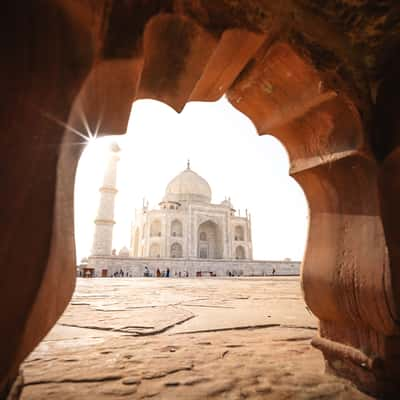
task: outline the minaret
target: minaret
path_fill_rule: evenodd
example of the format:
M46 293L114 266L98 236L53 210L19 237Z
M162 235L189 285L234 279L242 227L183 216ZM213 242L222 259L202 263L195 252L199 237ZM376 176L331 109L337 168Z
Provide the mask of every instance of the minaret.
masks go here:
M95 224L95 230L91 256L109 256L112 252L112 239L113 227L115 223L114 218L114 209L115 197L117 193L116 185L117 163L119 160L119 154L120 149L117 143L113 142L110 146L110 153L107 166L105 173L102 187L100 189L100 202Z

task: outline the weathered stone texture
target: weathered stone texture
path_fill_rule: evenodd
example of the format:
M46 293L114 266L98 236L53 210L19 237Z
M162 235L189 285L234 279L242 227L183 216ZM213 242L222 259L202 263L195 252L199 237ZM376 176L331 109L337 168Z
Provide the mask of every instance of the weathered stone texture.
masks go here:
M350 400L366 400L370 399L344 380L323 373L324 367L322 354L309 345L317 329L317 320L304 308L298 278L271 277L267 278L201 279L120 279L79 279L72 302L56 326L23 365L24 381L22 400L51 399L139 399L143 398L192 400L199 399L236 399L245 398L251 400L291 398L309 400L319 398Z

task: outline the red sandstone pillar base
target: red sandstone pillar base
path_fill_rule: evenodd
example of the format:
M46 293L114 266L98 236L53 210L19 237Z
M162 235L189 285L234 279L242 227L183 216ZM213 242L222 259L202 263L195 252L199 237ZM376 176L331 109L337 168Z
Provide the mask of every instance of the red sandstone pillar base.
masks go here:
M312 345L316 348L322 351L326 362L326 371L350 380L361 390L371 395L391 399L397 398L400 391L400 358L396 349L400 349L400 338L396 336L390 337L386 337L379 335L371 331L365 330L364 335L380 345L388 354L377 355L376 353L364 351L352 345L330 339L319 335L313 338ZM354 334L355 330L348 330L348 337ZM361 333L359 326L356 333ZM339 331L343 332L342 327Z

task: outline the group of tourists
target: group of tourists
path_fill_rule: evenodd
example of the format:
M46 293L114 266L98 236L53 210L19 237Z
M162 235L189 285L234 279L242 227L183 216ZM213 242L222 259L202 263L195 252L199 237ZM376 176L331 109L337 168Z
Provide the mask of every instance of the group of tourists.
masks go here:
M154 277L152 276L159 277L164 277L168 278L171 276L171 272L169 268L165 270L160 270L160 268L157 268L155 274L147 267L149 266L145 266L144 269L143 276L146 277ZM182 271L184 272L178 271L180 272L176 271L175 270L174 277L188 277L189 275L188 271Z
M170 277L170 269L168 268L165 270L160 271L159 267L158 269L157 267L156 273L156 277Z
M156 277L170 277L170 270L168 267L166 270L162 270L162 272L158 267L155 274ZM145 266L144 269L144 274L143 272L144 277L150 277L154 276L147 266Z
M112 277L133 277L131 276L133 275L128 272L124 272L121 268L120 271L115 271L112 275Z

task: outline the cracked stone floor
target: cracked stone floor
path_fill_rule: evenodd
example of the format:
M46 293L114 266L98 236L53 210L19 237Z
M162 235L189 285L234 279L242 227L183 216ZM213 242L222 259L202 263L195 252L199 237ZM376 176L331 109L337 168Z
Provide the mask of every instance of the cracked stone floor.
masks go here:
M146 278L78 279L76 291L68 308L55 327L23 364L24 385L21 398L25 400L126 399L270 399L370 399L346 381L324 373L324 363L320 352L310 346L310 340L316 332L316 320L307 310L303 301L297 277L272 277L268 278L200 278L196 279Z

